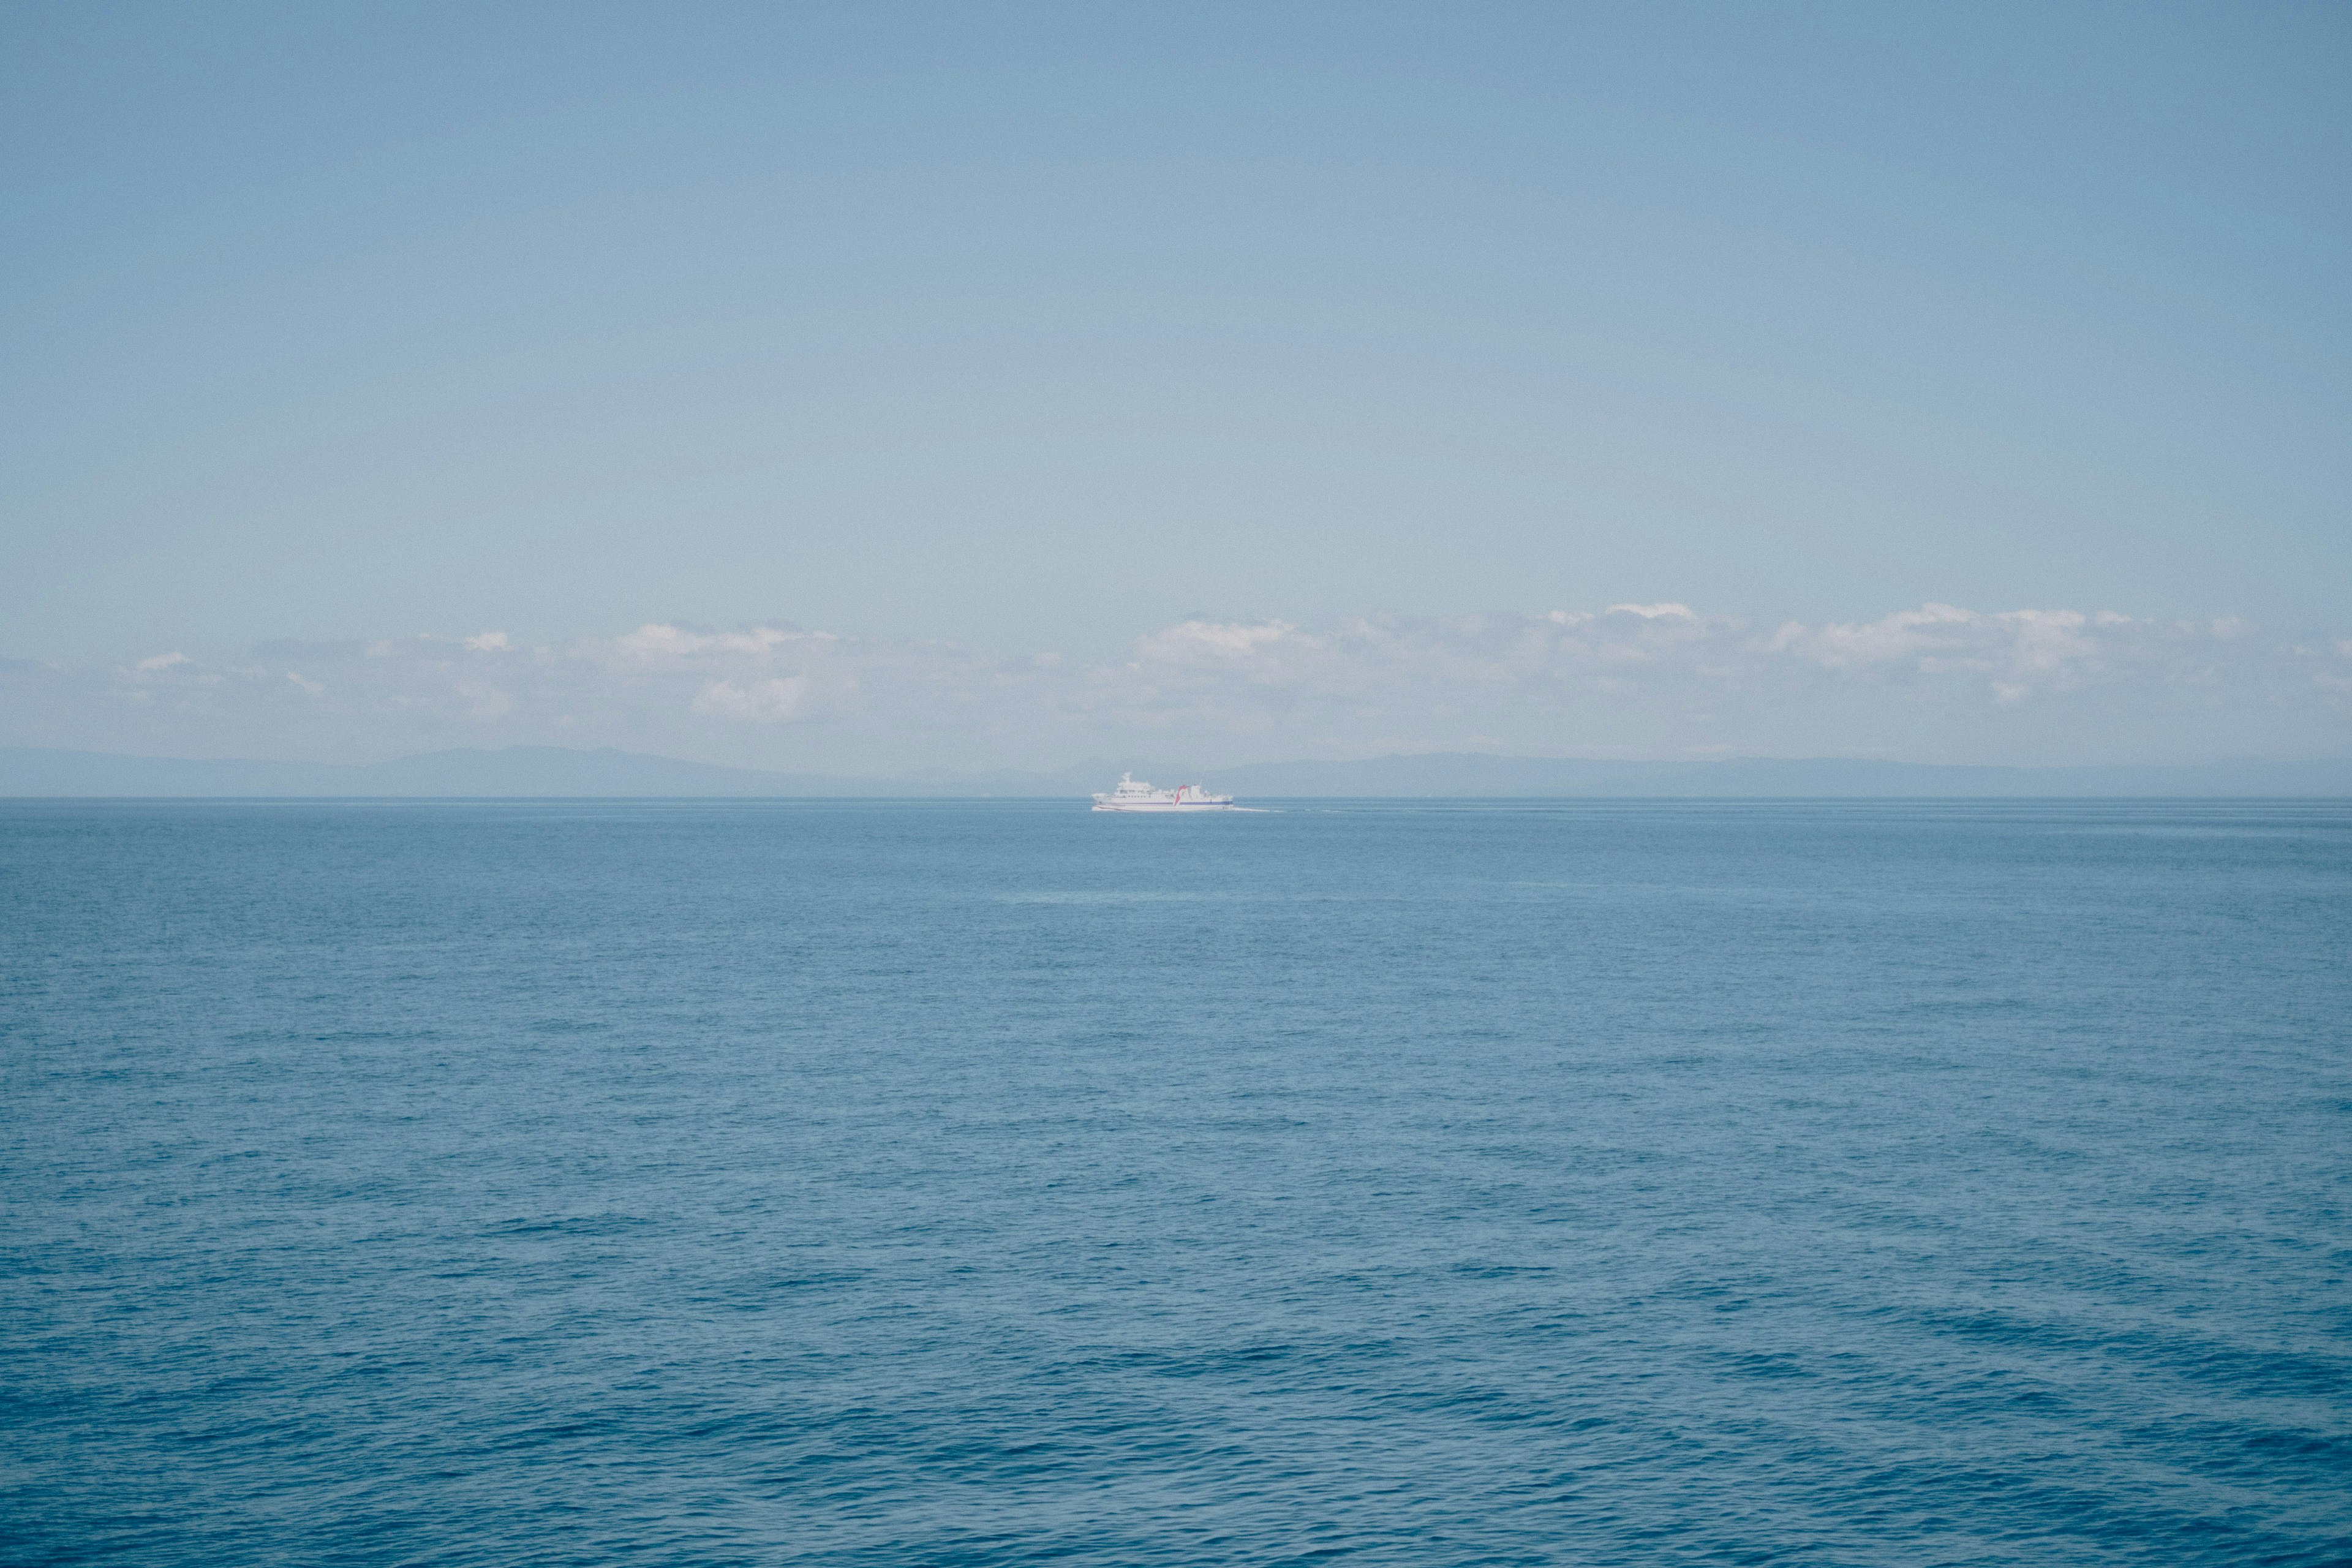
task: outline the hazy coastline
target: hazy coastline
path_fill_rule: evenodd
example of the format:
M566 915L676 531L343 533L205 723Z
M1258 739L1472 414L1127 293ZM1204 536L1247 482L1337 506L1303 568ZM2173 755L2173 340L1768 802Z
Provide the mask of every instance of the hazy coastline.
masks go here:
M1102 759L1049 771L924 771L892 775L761 771L610 749L518 746L429 752L374 764L152 757L24 747L0 748L0 798L379 797L965 798L1082 796L1126 769L1168 783L1200 781L1222 791L1261 797L1736 798L1806 797L2352 797L2352 760L2235 760L2206 763L2025 767L1940 764L1849 758L1634 761L1433 753L1338 761L1305 760L1215 768Z

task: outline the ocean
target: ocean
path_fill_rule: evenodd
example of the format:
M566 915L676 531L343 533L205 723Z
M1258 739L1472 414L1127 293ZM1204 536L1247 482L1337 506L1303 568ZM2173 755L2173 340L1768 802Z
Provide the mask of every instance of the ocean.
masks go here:
M140 1564L2313 1564L2352 1563L2352 803L1320 802L1256 816L1098 816L1076 802L0 804L0 1563Z

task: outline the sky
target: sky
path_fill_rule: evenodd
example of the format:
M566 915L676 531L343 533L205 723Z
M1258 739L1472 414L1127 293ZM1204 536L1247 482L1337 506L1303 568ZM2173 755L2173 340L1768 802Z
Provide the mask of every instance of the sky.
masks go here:
M2335 5L151 5L0 4L0 744L361 762L443 745L610 744L770 767L1049 766L1128 749L1213 763L1433 749L1596 756L1862 755L1950 762L2132 762L2352 752L2352 8Z

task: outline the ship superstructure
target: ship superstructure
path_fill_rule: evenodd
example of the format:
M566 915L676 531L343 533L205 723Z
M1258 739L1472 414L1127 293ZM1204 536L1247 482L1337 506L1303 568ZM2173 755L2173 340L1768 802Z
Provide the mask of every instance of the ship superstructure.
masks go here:
M1156 812L1189 812L1234 810L1233 796L1208 795L1200 784L1189 784L1171 790L1159 790L1143 782L1134 780L1131 774L1124 774L1114 791L1093 795L1095 811Z

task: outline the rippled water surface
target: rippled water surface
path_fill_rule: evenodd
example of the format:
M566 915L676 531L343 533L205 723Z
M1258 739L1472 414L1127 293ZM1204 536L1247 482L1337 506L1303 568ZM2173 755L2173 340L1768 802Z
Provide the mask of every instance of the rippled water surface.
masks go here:
M173 1563L2329 1563L2352 1560L2352 810L2337 805L1366 805L1192 819L1102 816L1060 803L731 805L0 805L0 1561Z

